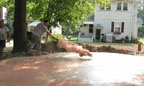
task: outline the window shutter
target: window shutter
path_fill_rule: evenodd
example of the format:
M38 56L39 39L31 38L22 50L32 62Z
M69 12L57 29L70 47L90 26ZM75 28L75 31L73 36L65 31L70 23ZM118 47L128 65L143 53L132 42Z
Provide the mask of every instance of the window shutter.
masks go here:
M124 22L122 22L121 28L121 32L124 32Z
M89 27L89 33L93 33L93 24L90 24Z
M112 22L111 25L111 32L114 32L114 22Z

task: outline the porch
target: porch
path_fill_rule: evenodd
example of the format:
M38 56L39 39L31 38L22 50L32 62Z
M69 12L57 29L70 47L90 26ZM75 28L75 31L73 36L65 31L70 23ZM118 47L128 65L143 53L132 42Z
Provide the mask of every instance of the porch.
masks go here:
M84 34L80 32L78 36L78 41L81 42L93 42L93 39L94 41L93 35L84 35Z

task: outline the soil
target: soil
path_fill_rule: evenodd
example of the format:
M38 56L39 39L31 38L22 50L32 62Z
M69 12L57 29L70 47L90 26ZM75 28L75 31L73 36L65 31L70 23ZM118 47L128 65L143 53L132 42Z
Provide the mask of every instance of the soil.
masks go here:
M143 51L138 52L137 46L130 46L114 45L109 45L93 44L89 44L79 43L77 44L83 47L83 48L89 50L91 52L106 52L115 53L128 54L132 54L132 50L136 50L136 55L142 55L143 57L144 53L144 46L142 46L141 50ZM52 42L50 43L43 43L42 46L42 53L40 54L45 55L46 55L50 53L64 52L68 52L64 49L60 48L57 47L57 43L56 42ZM11 47L6 47L5 50L4 54L4 58L0 58L0 60L2 60L15 57L30 56L34 56L36 55L36 51L34 50L27 52L29 53L22 52L24 53L18 53L14 55L11 53L12 49Z
M138 52L137 50L137 46L130 46L116 45L108 45L94 44L89 44L79 43L77 44L81 46L86 49L87 49L91 52L106 52L115 53L128 54L132 54L132 51L135 50L137 54L143 54L144 52L144 47L142 46L141 50L143 51ZM61 49L56 46L57 43L55 42L51 42L53 43L48 43L42 44L42 51L54 53L55 52L66 52L66 50L65 49Z

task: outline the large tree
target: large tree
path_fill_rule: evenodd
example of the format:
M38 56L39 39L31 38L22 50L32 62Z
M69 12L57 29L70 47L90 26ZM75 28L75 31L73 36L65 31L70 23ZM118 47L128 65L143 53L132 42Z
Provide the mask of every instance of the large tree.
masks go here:
M99 3L101 7L102 6L106 5L111 0L14 0L16 1L12 0L1 0L0 3L0 5L3 5L3 2L7 1L6 2L5 6L7 7L9 11L11 11L13 10L13 4L15 3L14 22L14 45L13 52L15 53L20 52L27 51L26 26L26 12L27 12L27 19L30 17L34 18L34 20L42 20L47 19L49 22L49 27L53 26L57 26L58 22L62 25L67 26L68 31L70 28L73 32L74 30L70 27L75 27L76 24L81 24L79 23L85 20L89 17L90 13L94 12L94 5L97 3ZM27 7L27 11L26 11L26 7ZM14 14L12 12L10 13Z
M48 19L49 23L49 27L53 26L57 26L58 22L62 25L70 27L72 27L76 26L76 24L80 24L81 22L86 20L89 16L90 14L94 12L94 7L96 3L99 3L101 7L102 6L107 5L105 4L109 3L109 0L31 0L33 1L28 3L30 4L28 5L30 9L29 10L29 16L33 17L35 19ZM73 29L75 28L71 28Z
M13 53L18 53L21 52L19 53L27 51L27 44L26 29L26 0L15 0L15 7L14 22L14 42Z

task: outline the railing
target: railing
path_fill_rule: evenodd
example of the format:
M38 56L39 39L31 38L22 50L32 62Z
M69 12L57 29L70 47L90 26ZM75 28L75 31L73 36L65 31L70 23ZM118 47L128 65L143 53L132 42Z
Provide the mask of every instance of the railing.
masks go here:
M89 36L83 35L82 36L80 32L78 38L79 43L80 42L93 42L93 35L90 36L89 34Z

